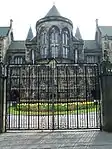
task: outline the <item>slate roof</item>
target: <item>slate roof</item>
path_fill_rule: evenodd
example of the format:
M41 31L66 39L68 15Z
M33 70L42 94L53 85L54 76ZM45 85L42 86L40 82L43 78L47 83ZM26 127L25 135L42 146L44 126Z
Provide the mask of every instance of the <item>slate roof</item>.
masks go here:
M10 27L0 27L0 37L4 37L7 36L10 29Z
M96 41L94 40L84 40L84 49L98 49L97 44L96 46Z
M25 49L26 48L25 45L25 41L12 41L11 46L10 44L9 49Z
M76 37L79 39L83 39L82 38L79 28L77 27L76 31L75 36Z
M112 36L112 26L99 26L100 31L102 32L102 36L108 35L106 36Z
M33 37L33 33L31 27L30 27L28 32L26 40L31 40Z
M49 11L45 17L56 16L61 16L55 5L53 5L51 9Z

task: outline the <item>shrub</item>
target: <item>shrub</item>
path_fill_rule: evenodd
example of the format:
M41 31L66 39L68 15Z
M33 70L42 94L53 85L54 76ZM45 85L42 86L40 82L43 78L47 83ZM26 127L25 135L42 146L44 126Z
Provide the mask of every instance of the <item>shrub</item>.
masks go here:
M42 112L49 112L47 111L51 112L53 108L54 111L58 111L60 112L69 110L67 111L73 111L77 110L77 106L78 108L78 110L83 110L88 108L89 109L93 108L95 107L94 102L76 102L74 103L68 103L68 105L67 107L67 103L62 103L51 105L53 104L44 103L28 104L23 103L25 104L17 104L16 110L19 111L19 110L22 111L27 112L25 111L35 112L39 112L37 111Z

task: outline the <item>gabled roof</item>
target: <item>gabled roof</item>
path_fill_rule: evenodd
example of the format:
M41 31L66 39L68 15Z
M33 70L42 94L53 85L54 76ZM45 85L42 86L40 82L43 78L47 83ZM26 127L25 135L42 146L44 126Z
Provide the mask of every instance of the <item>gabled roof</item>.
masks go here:
M31 40L33 37L33 33L31 27L30 27L28 32L26 40Z
M10 27L0 27L0 37L6 37L7 36L10 29Z
M89 50L94 49L98 49L97 45L95 40L84 40L84 49L88 49Z
M112 36L112 26L98 26L101 32L102 32L102 36L108 35L106 36Z
M11 50L15 49L19 49L17 50L21 49L21 50L26 48L25 45L25 41L12 41L11 46L10 44L9 49L13 49Z
M49 11L45 17L56 16L61 16L55 5L53 5L51 9Z
M75 35L76 38L81 39L82 39L82 38L79 28L77 27Z

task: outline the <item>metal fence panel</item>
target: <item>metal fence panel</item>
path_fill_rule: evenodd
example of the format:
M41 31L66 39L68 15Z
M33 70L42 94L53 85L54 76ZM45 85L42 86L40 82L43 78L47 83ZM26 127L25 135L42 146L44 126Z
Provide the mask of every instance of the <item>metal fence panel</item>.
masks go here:
M19 129L32 129L45 130L78 129L99 129L101 125L100 122L100 100L99 77L98 68L97 64L58 64L54 59L47 64L33 65L9 65L7 68L7 122L6 120L7 126L6 130Z

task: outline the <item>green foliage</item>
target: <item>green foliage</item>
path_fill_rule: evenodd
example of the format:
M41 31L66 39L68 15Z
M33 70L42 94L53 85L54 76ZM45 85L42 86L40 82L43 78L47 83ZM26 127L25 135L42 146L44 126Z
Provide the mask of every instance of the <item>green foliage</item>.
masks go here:
M54 111L55 112L74 111L78 109L78 110L82 110L95 108L94 102L76 102L72 103L67 103L69 104L65 103L51 104L47 103L43 103L29 104L17 104L16 109L14 110L18 111L29 112L27 111L34 112L50 112Z

